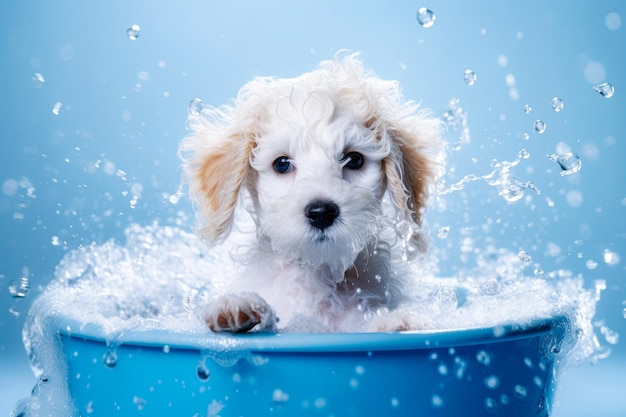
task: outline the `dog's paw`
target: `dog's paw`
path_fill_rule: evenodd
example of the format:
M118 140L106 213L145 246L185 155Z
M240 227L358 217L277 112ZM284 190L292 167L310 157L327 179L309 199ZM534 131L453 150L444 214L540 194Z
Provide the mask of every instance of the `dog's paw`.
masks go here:
M275 330L277 319L273 310L269 304L261 297L255 293L243 293L239 294L229 294L220 297L207 306L204 312L204 319L211 331L216 332L240 333L250 331L254 329L259 330Z
M432 328L433 324L431 319L424 315L409 311L403 310L396 310L384 315L375 317L369 325L369 330L373 332L391 332L406 331L423 330Z

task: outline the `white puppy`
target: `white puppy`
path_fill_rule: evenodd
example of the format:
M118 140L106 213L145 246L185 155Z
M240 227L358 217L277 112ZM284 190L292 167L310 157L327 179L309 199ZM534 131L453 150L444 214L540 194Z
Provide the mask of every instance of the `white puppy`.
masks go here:
M245 85L231 105L218 108L207 107L189 117L190 134L181 142L180 153L190 194L198 210L201 236L213 244L227 242L241 271L234 276L215 277L223 294L208 305L203 317L212 331L239 332L253 330L276 330L279 317L283 326L302 316L312 318L327 331L341 331L356 319L375 315L376 320L364 321L364 329L375 330L409 329L420 326L419 320L385 314L403 303L405 284L412 276L401 264L424 246L420 231L421 218L429 191L442 168L442 147L438 135L439 121L418 108L417 104L403 100L397 82L382 80L365 71L357 54L321 63L318 69L293 79L257 78ZM248 232L232 225L245 215L253 219L254 228ZM382 203L388 193L390 204Z

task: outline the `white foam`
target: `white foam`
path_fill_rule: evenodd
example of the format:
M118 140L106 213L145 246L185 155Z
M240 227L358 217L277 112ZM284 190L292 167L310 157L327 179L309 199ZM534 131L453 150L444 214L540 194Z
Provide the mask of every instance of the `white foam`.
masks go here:
M25 346L30 356L34 373L41 381L39 389L46 391L46 405L39 404L37 395L21 406L33 417L49 408L61 415L67 415L70 405L66 386L63 380L65 361L58 347L49 342L56 340L48 319L58 314L80 322L95 324L103 329L109 342L117 343L128 330L163 330L175 332L204 332L210 341L209 331L196 312L214 293L211 281L212 275L236 273L229 264L229 257L224 248L209 249L194 234L179 228L155 224L147 226L132 225L127 229L125 244L110 241L100 245L93 244L68 253L58 266L54 278L43 293L33 304L23 334ZM528 277L524 272L528 264L517 254L503 250L490 250L478 260L477 267L459 274L459 278L444 278L436 276L436 262L425 263L432 272L416 276L415 302L402 308L407 312L430 318L427 327L434 329L460 329L480 327L494 327L514 323L523 327L535 319L566 315L570 322L565 354L571 363L599 359L603 354L592 324L596 303L603 288L601 281L592 289L585 289L583 277L561 270ZM284 331L317 332L325 330L319 324L298 316ZM218 339L216 346L225 348ZM394 312L381 311L383 316Z

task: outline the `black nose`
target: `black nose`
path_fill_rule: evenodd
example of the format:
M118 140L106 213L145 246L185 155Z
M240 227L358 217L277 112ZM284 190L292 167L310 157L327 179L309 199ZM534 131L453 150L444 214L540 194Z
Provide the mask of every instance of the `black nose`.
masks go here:
M305 214L308 218L311 225L321 230L323 230L331 226L340 213L339 207L334 203L330 201L315 201L305 206Z

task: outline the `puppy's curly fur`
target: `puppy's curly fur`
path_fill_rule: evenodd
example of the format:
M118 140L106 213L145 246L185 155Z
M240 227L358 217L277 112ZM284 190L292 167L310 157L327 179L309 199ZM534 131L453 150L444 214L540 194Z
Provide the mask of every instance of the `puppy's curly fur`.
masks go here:
M365 70L356 53L323 62L313 71L291 79L258 77L244 86L231 104L218 108L206 107L199 113L189 115L190 133L181 143L179 152L190 194L198 212L200 235L211 244L227 243L239 253L233 257L243 268L238 276L218 277L224 292L204 309L204 319L213 331L235 332L278 329L278 317L285 326L298 316L313 318L329 331L340 331L369 312L393 310L402 303L406 284L412 275L403 268L404 259L423 248L424 237L420 235L421 218L432 186L443 168L443 155L439 132L440 122L413 102L404 100L397 82L382 80ZM371 330L409 329L421 326L419 320L409 317L397 317L388 323L383 316L374 314L378 319L362 324ZM246 233L233 225L246 215L253 220L254 228Z

